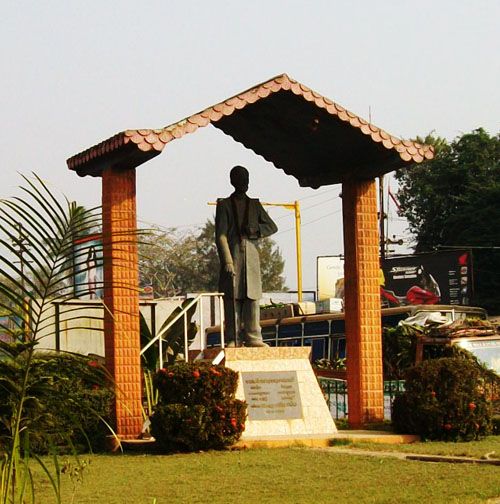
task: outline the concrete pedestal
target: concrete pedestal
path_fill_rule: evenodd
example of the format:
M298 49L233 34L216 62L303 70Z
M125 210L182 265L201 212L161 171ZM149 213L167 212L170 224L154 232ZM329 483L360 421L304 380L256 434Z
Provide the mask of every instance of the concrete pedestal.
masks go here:
M327 439L335 435L337 430L309 360L310 349L306 347L282 347L278 348L225 348L225 366L239 372L240 377L236 397L248 403L248 416L245 429L241 441L293 439L312 439L316 438Z

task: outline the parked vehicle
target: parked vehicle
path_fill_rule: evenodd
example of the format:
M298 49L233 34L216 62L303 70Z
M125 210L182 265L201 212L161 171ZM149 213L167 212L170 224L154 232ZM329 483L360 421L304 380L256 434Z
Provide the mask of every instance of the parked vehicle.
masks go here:
M308 315L278 319L261 320L261 324L264 341L271 346L311 346L311 362L324 361L335 362L346 358L345 316L343 312L313 315ZM449 323L469 319L487 320L487 313L483 308L455 305L412 305L394 308L386 308L381 310L381 322L383 327L395 327L400 321L412 318L423 320L428 316ZM417 347L415 362L432 356L432 347L448 345L458 345L474 354L488 365L499 372L498 367L500 360L500 334L494 336L461 337L449 338L423 338ZM208 346L216 346L220 344L220 327L211 327L206 330Z

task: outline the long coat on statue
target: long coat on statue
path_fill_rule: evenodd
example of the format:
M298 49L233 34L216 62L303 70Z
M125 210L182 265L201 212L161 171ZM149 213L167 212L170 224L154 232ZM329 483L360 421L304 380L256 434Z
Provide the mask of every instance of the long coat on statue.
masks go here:
M234 282L236 299L242 299L246 298L258 300L262 297L262 288L259 253L256 244L257 240L274 234L277 230L277 226L269 216L260 203L258 199L252 199L246 196L247 211L239 227L235 214L235 206L232 202L230 197L217 200L216 219L215 220L216 242L221 265L219 280L219 290L232 298L233 288L233 276L225 271L225 264L233 263L235 272Z

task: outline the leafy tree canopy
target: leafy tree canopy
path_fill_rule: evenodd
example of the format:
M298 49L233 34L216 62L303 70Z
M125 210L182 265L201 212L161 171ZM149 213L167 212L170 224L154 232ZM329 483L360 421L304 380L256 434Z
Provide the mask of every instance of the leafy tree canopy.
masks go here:
M182 234L175 229L164 231L157 228L141 237L139 245L139 268L141 283L148 285L152 285L156 296L165 297L181 295L191 292L209 291L214 292L218 290L219 261L215 241L215 225L213 220L207 220L204 226L199 230ZM284 262L279 249L271 238L267 238L259 241L262 281L264 291L280 291L286 289L283 276Z
M500 134L491 137L484 129L478 129L459 137L450 143L443 139L431 135L419 140L435 146L436 154L434 159L408 169L397 172L396 177L399 183L398 197L401 205L400 213L408 219L410 231L415 235L415 252L425 252L448 247L463 247L473 249L476 291L473 302L486 308L492 313L500 313L500 194Z

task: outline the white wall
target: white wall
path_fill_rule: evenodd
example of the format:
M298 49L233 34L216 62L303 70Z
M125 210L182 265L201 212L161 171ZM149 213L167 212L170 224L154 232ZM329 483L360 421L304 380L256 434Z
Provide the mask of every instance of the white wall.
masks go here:
M59 328L60 350L85 354L95 354L104 357L103 307L100 301L78 300L59 305L60 319ZM151 328L151 304L155 304L156 315L155 317L157 330L173 310L183 302L183 297L160 299L148 301L141 301L140 310ZM45 321L38 333L37 338L39 342L37 348L41 350L56 350L55 318L56 314L55 304L50 303L44 311L43 317Z

